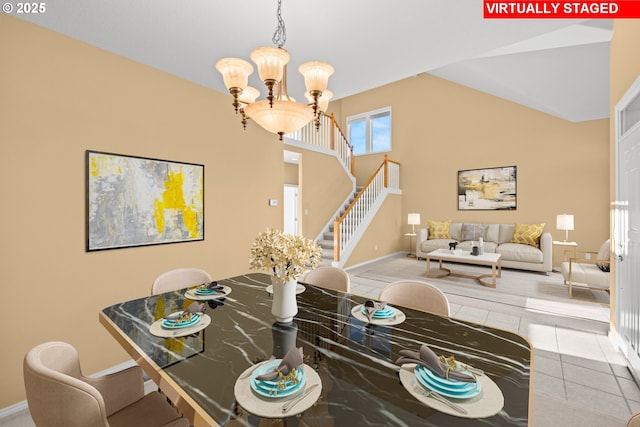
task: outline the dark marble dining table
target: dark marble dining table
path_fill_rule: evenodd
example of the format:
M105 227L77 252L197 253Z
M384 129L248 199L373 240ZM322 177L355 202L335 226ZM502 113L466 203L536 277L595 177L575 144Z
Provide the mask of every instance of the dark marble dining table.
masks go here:
M306 291L297 295L298 312L291 324L278 324L271 312L271 296L266 290L271 278L261 272L216 281L232 290L225 298L208 301L206 312L213 320L205 329L191 336L176 338L160 338L149 333L150 324L165 315L185 308L192 301L184 297L185 289L116 304L101 310L100 321L177 406L197 425L257 426L262 425L315 426L530 426L532 348L527 340L515 333L457 319L399 307L408 317L403 323L393 326L368 324L353 317L350 312L354 306L365 302L368 298L306 285ZM483 370L500 389L504 397L504 406L495 416L478 419L462 418L437 411L414 398L402 385L395 362L401 349L418 350L423 342L437 352ZM322 394L314 405L300 414L280 419L264 420L248 412L237 403L234 394L234 385L241 373L254 364L274 356L281 358L292 345L303 348L304 363L316 370L322 381Z

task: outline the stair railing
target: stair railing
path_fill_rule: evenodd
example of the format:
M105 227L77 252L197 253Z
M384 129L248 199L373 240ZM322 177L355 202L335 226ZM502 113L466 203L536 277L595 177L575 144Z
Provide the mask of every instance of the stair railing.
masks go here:
M334 118L333 114L322 114L320 118L320 125L319 129L316 128L314 120L299 130L286 135L287 138L305 143L319 148L325 150L333 151L346 170L353 175L354 171L354 163L353 148L347 139Z
M367 183L341 216L334 219L334 262L340 261L341 255L344 250L349 244L367 215L383 193L388 190L399 190L399 163L394 161L389 160L386 154L383 161L377 169Z

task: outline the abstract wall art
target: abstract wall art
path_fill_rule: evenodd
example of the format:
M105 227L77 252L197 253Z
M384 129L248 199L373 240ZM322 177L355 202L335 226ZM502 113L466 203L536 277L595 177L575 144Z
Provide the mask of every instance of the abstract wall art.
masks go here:
M150 245L204 240L204 165L92 151L86 151L86 217L87 251L92 251Z
M482 169L464 170L458 171L458 210L516 210L517 187L516 185L517 171L516 166Z

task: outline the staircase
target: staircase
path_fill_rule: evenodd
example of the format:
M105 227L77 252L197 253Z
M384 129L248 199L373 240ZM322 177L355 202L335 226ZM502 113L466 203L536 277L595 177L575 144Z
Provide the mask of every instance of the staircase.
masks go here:
M387 195L391 193L400 194L399 183L399 163L389 160L385 154L384 160L366 184L361 187L355 187L353 193L344 203L336 218L329 221L316 240L323 250L323 258L320 265L330 265L342 267L355 247ZM313 121L295 133L285 135L284 140L286 144L297 145L307 149L315 149L335 156L343 166L346 173L353 177L354 158L353 149L337 124L333 116L322 114L321 119L322 124L319 131L315 128Z
M334 222L332 221L328 226L328 231L323 232L321 238L316 241L322 249L322 260L320 265L325 266L323 265L331 266L334 260L335 242ZM358 194L362 191L363 187L356 187L355 191L352 195L346 202L337 217L343 216L346 211L353 202L357 198Z

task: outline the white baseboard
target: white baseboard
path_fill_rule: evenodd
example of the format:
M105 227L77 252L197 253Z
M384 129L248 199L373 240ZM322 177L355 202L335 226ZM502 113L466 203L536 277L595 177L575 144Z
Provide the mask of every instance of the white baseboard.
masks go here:
M380 257L370 260L366 261L362 263L351 266L345 268L345 271L349 271L360 267L380 261L384 259L394 257L398 255L399 254L405 254L408 252L404 251L399 251L394 253L393 253Z
M6 419L24 411L28 410L28 404L26 400L25 400L1 409L0 410L0 425L2 422L2 420ZM97 373L89 376L93 377L97 377L110 374L137 365L133 360L130 360L106 369Z

